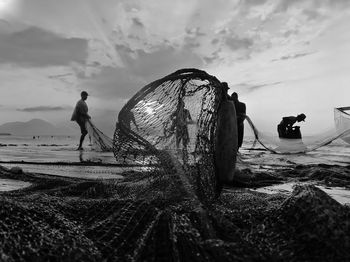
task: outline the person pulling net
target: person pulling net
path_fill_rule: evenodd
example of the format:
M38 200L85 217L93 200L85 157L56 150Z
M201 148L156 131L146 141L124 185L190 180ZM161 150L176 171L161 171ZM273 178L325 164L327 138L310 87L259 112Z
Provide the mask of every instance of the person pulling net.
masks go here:
M245 116L247 121L254 134L254 139L253 146L254 148L257 142L264 148L272 153L279 154L294 154L311 152L331 143L335 140L346 137L350 136L350 128L341 130L334 128L330 128L321 133L310 136L297 139L287 139L275 136L275 135L264 132L259 131L249 116Z
M283 117L281 122L277 125L278 134L280 138L293 139L300 139L302 138L299 126L295 126L293 125L297 122L305 121L306 115L302 113L296 116L297 117L293 116Z

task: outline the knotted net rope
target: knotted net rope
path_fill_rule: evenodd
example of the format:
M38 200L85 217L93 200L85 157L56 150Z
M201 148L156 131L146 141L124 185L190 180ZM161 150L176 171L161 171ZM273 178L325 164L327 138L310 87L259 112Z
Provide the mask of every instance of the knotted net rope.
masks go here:
M246 120L254 134L254 138L253 147L258 143L264 148L272 153L277 154L294 154L307 153L318 149L329 144L338 139L345 139L350 136L350 131L349 127L335 128L330 128L320 133L310 136L303 137L302 139L282 139L275 135L259 131L249 116L246 116Z
M195 69L181 69L147 85L132 97L122 109L119 114L113 141L113 149L117 162L127 164L131 162L153 167L153 172L162 175L174 175L174 179L180 173L179 178L184 186L201 198L210 199L215 195L216 181L214 163L214 142L217 120L217 113L222 93L220 80L203 71Z

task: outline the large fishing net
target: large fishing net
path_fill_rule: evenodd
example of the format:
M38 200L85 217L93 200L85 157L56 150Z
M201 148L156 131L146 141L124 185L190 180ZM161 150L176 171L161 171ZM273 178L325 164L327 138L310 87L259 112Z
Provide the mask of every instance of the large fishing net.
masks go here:
M113 140L105 135L89 120L88 127L93 149L100 151L113 151L118 163L127 166L139 166L144 171L149 172L150 178L166 176L173 178L175 184L184 186L191 195L207 200L212 198L217 192L217 179L215 169L214 156L215 146L214 139L217 127L218 109L222 95L221 83L214 77L201 70L193 69L182 69L151 83L143 88L124 106L119 114ZM282 139L277 136L277 129L275 135L259 131L249 116L246 117L246 121L253 131L255 139L254 146L257 142L265 149L273 153L290 154L310 152L331 143L335 140L341 138L346 141L350 135L350 116L345 111L349 108L337 108L335 112L335 127L313 136L304 136L300 139Z
M217 113L222 95L221 84L219 80L203 71L195 69L182 69L155 81L142 88L136 95L132 97L119 113L117 126L114 134L113 147L114 154L118 162L124 164L135 163L151 167L153 174L174 176L174 180L179 179L188 191L204 199L211 199L215 194L216 182L214 163L214 142L217 120Z
M280 154L290 154L305 153L313 151L319 148L327 145L340 138L350 143L350 116L344 112L339 110L340 109L335 109L335 125L333 128L329 128L321 132L311 136L304 136L300 139L290 139L278 138L277 129L275 134L259 131L249 116L246 117L247 122L252 130L254 135L255 140L253 144L253 148L258 142L263 148L273 153Z

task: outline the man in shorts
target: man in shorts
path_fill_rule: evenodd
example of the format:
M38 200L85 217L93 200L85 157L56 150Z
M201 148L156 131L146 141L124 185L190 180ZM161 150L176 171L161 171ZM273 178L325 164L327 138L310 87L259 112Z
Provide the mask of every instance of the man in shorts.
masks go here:
M88 94L86 91L82 91L81 94L81 98L77 103L73 112L71 119L71 121L76 121L80 127L81 131L81 134L79 146L77 150L83 150L83 149L82 145L85 137L88 133L87 128L87 121L92 118L88 115L88 107L85 101L87 100Z

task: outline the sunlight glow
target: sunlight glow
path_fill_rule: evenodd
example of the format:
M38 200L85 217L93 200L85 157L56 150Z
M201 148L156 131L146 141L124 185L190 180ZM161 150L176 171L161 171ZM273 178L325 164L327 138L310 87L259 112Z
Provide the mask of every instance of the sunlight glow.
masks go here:
M0 0L0 11L6 10L9 5L11 1L9 0Z
M154 114L154 112L153 108L149 106L145 106L145 112L149 114Z
M14 11L15 7L16 0L0 0L0 17L1 19L3 14L4 15L6 13L12 13Z
M159 103L160 102L155 101L151 101L147 102L146 103L142 101L142 105L143 109L147 114L152 115L156 113L156 111L160 110L160 109L164 106Z

